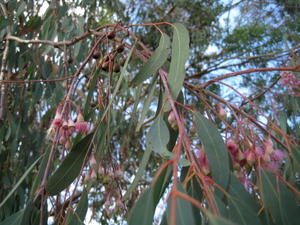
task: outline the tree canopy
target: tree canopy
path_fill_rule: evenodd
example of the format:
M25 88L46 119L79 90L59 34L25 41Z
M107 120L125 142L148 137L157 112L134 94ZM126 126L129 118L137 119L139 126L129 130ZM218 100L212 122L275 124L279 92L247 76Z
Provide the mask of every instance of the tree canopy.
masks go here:
M0 172L0 225L84 224L127 224L131 225L174 224L240 224L297 225L299 220L300 158L299 146L300 92L300 5L297 0L256 0L244 1L204 0L148 1L117 0L103 1L79 0L75 1L11 0L0 2Z

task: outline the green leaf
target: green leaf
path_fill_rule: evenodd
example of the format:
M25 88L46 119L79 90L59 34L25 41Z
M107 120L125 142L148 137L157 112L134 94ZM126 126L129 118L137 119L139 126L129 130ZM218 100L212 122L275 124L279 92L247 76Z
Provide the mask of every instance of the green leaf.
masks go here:
M195 118L195 122L198 135L205 149L205 152L207 156L209 161L209 165L212 173L212 176L218 184L225 188L226 188L229 181L230 174L229 165L229 158L227 148L223 141L221 136L217 129L210 121L200 114L199 112L194 113Z
M260 171L260 175L259 180L260 178L261 191L261 195L265 208L265 210L271 213L274 220L276 224L283 224L281 218L279 204L280 206L278 193L276 191L276 180L274 175L262 169Z
M170 39L167 34L163 33L162 33L159 45L158 47L150 58L144 65L140 71L135 77L132 81L133 86L134 85L139 85L149 77L155 73L165 62L166 61L169 54L170 46Z
M156 82L157 76L154 76L151 83L149 86L150 90L145 101L144 102L143 107L140 118L139 119L138 123L136 127L136 131L137 133L140 129L143 123L147 113L150 109L150 105L152 101L154 94L156 86Z
M224 218L225 217L217 216L209 212L206 212L207 218L208 216L209 225L238 225L238 224Z
M171 93L174 99L176 99L182 87L185 75L185 64L189 54L189 35L187 29L181 24L177 23L175 24L174 25L173 37L172 46L172 53L170 67L168 77L168 81L170 88Z
M88 207L88 194L86 190L83 190L82 195L81 193L81 198L76 209L75 213L74 213L70 211L69 210L69 214L67 216L67 220L66 225L82 225L86 215Z
M200 210L193 210L192 204L184 199L179 197L177 197L176 202L176 225L187 225L185 224L192 225L200 224L201 220L197 222L195 218L198 218L200 215ZM171 201L171 197L169 200L167 210L166 208L167 213L167 217L168 225L170 221L172 200ZM185 193L181 184L179 182L178 187L178 191Z
M20 6L19 5L18 9L16 13L16 17L17 17L22 14L25 9L27 4L25 3L27 2L22 2Z
M25 172L22 176L14 186L12 189L8 194L3 200L0 204L0 208L4 205L7 200L11 197L16 190L22 183L27 177L28 175L38 162L42 157L41 155L38 159L37 158L33 164L32 162L32 164Z
M247 192L245 188L241 183L232 172L230 178L229 191L228 189L229 194L235 198L237 198L241 201L248 204L247 205L255 212L258 212L259 208L259 206L257 202L256 202L254 198L252 198L249 192Z
M140 163L139 168L132 183L127 191L124 196L124 199L126 199L130 196L132 192L136 187L137 186L139 181L143 175L149 160L152 152L151 148L147 148L143 155L142 159Z
M71 184L79 174L81 170L84 165L85 160L89 151L92 139L93 139L93 134L95 133L90 133L90 134L83 138L80 142L75 145L62 163L61 165L49 179L47 186L47 189L50 196L56 195L57 194L66 188L67 188L67 186Z
M169 130L162 117L158 117L155 121L149 132L147 136L147 148L144 154L142 159L137 173L134 179L134 180L126 193L124 197L125 199L129 197L132 191L134 190L142 176L145 170L151 155L152 151L159 153L162 157L169 158L172 156L172 153L168 151L166 147L169 141Z
M25 211L25 209L23 209L13 214L0 223L0 225L19 225L22 221L23 216Z
M229 211L229 218L233 221L241 225L251 225L253 224L258 225L262 225L261 221L259 219L256 214L256 213L248 204L248 203L242 200L240 200L234 197L229 197L228 199L229 203L228 204L229 208L228 213Z
M33 184L31 188L30 195L30 197L34 197L35 192L40 184L40 183L42 180L45 170L49 157L49 156L51 149L52 148L47 148L45 154L44 154L39 168L38 173L34 180Z
M167 145L170 139L170 136L168 128L162 117L163 116L159 116L155 121L152 127L151 127L147 136L147 147L151 149L151 151L157 152L159 154L163 157L171 157L172 153L167 149Z
M298 202L297 204L297 200L293 194L282 181L280 181L279 186L279 194L280 208L282 216L284 220L285 224L291 225L295 225L299 224L300 218L300 208Z
M132 209L129 215L128 224L131 225L147 225L152 224L153 220L154 213L157 205L163 194L170 180L172 172L172 168L170 165L168 168L163 171L163 172L158 178L140 197Z

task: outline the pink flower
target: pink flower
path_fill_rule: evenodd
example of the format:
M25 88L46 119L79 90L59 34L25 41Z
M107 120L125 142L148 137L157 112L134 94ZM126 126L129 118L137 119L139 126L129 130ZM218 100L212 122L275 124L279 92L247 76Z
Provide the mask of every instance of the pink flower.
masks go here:
M256 157L254 152L250 150L249 150L245 152L246 162L247 160L248 165L252 166L256 161Z
M229 141L228 139L227 146L227 147L232 154L232 155L236 155L236 154L238 151L238 147L234 141L230 139Z
M285 157L286 159L286 154L280 150L276 149L273 151L272 159L275 161L281 162Z
M88 132L90 128L90 123L86 122L76 122L75 124L75 128L77 132L82 133L88 133Z
M266 170L273 172L275 172L279 170L280 166L280 165L279 163L274 161L269 161L271 162L266 162L262 163L262 167Z
M65 131L67 131L69 127L68 124L67 120L66 122L65 120L62 125L62 129Z
M201 150L199 151L198 152L197 150L196 155L199 160L200 164L202 170L205 175L208 175L210 170L209 169L209 163L207 157L203 151Z
M255 147L255 153L257 157L262 157L264 154L264 150L260 147Z

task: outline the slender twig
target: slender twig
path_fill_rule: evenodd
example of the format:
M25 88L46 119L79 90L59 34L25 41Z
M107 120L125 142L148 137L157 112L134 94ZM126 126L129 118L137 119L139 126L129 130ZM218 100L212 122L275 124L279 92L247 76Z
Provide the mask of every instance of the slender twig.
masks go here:
M0 73L0 81L6 80L5 79L5 74L7 71L8 70L7 65L7 59L9 47L9 40L6 40L2 58L2 63ZM0 97L0 120L4 120L5 115L5 96L6 98L5 89L5 84L1 84ZM1 8L3 12L5 18L9 17L8 16L6 9L3 3L0 3ZM11 28L10 24L7 28L7 35L8 37L11 33Z
M300 65L297 65L293 67L279 67L261 68L251 69L235 72L223 75L210 80L205 83L201 85L200 84L200 89L203 89L209 85L217 81L233 77L238 75L250 73L257 72L275 71L299 71L299 67Z

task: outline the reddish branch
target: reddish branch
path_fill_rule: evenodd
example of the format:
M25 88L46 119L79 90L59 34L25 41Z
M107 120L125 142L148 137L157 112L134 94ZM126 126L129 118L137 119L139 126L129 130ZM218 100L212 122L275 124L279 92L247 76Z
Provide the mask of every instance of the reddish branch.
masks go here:
M243 74L255 72L259 72L274 71L300 71L300 64L294 67L279 67L261 68L251 69L235 72L223 75L220 76L210 80L205 83L199 86L201 87L198 88L204 88L213 83L217 81L218 81L232 77Z

